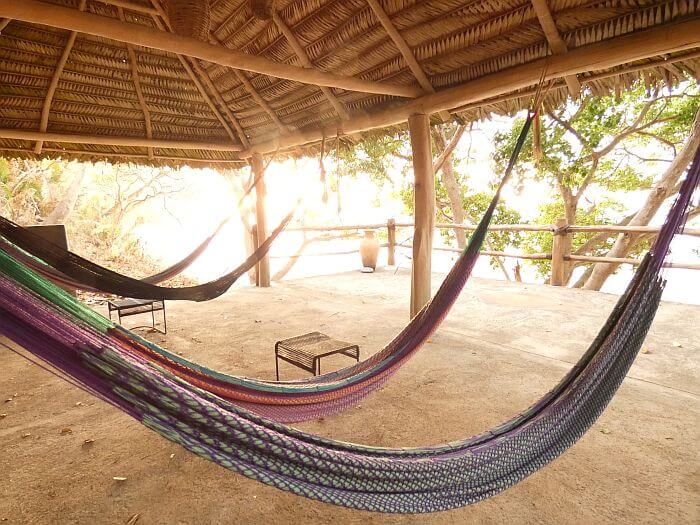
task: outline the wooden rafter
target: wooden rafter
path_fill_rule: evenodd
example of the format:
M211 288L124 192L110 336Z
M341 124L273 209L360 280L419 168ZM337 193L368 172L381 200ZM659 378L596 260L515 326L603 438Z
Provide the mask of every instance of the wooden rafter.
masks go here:
M410 47L395 27L390 18L377 0L365 0L370 7L381 24L385 31L397 47L417 81L426 92L431 93L435 91L430 81L422 68L416 59Z
M198 63L196 59L192 59L192 64L195 68L200 76L208 86L215 98L234 125L238 131L242 141L247 147L248 143L247 136L239 122L232 113L218 90L212 81L205 69ZM267 112L278 127L284 132L288 132L289 128L282 123L269 105L255 89L243 72L234 69L235 73L249 93L263 110ZM152 4L157 11L160 17L164 20L168 30L172 32L165 12L158 0L151 0ZM213 31L210 34L210 38L214 43L225 47L222 41L218 40ZM157 27L163 29L162 25L156 17L153 17Z
M548 42L553 54L565 54L568 50L566 43L561 36L559 32L546 0L531 0L534 9L540 25ZM578 97L581 91L581 85L576 76L577 75L569 75L564 78L570 94L574 99Z
M233 142L239 142L247 148L250 144L245 131L238 120L232 113L209 77L203 69L195 59L190 60L182 55L176 54L180 62L190 78L213 113L222 125ZM159 30L173 32L169 23L165 12L158 0L150 0L157 14L150 16ZM229 120L236 130L235 134L230 125L226 120L209 96L198 75L203 79L222 108ZM159 15L162 20L158 19Z
M124 158L147 160L154 160L169 162L198 163L209 164L231 164L242 165L244 161L237 159L213 159L177 156L159 155L155 155L150 159L147 154L121 153L113 153L94 151L74 149L69 150L56 148L48 148L44 147L42 152L49 153L56 153L62 155L69 153L72 155L86 156L95 159L104 159L113 158L117 162ZM4 151L14 153L26 154L28 150L19 148L0 147L0 151Z
M54 95L64 68L77 37L77 31L71 31L61 56L52 76L42 107L39 128L41 132L47 131L50 111ZM35 145L34 151L37 155L41 153L43 145L43 141L38 141ZM81 0L78 9L82 12L86 6L86 0Z
M146 136L149 140L153 138L153 131L150 111L146 102L141 85L140 76L138 70L138 64L136 54L132 45L127 43L125 45L128 53L132 79L139 104L142 110L144 117ZM118 16L121 21L125 22L124 12L122 7L117 7ZM153 159L153 148L149 147L147 151L149 159Z
M311 61L306 51L295 36L293 32L276 11L272 13L272 18L278 28L283 34L304 67L314 71L318 71ZM346 120L350 117L348 112L329 87L323 86L319 86L324 96L331 104L342 119Z
M211 79L208 74L196 59L187 59L183 56L182 58L186 63L190 62L196 75L190 75L197 84L198 82L197 77L201 78L210 90L218 103L228 118L233 124L236 129L241 142L244 144L249 144L248 136L240 122L231 111Z
M375 15L390 38L394 43L400 52L414 76L425 92L430 93L434 93L435 89L415 57L413 52L406 41L396 28L388 15L377 0L366 0ZM440 112L440 116L446 123L451 118L448 111Z
M460 85L418 98L389 109L356 115L341 126L333 124L319 127L314 130L293 133L288 136L255 144L251 149L242 151L240 156L247 159L253 152L266 153L296 147L334 137L340 134L346 135L401 124L411 115L421 113L430 114L495 97L535 85L541 80L545 81L595 70L604 70L632 62L667 54L700 48L700 17L660 27L631 33L626 35L579 47L562 54L536 60L466 82Z
M248 78L245 72L238 70L234 70L235 75L258 105L266 112L281 131L285 133L289 131L289 127L284 124L264 98L259 94Z
M353 91L413 98L420 95L420 91L413 87L379 82L328 73L273 61L259 56L246 54L241 52L137 24L127 24L115 19L89 13L80 12L75 9L49 4L35 0L0 0L0 16L21 20L25 22L76 31L117 41L201 59L221 65L281 78L307 84L330 87L336 87Z
M159 139L148 139L141 137L134 137L78 134L43 132L19 129L0 129L0 138L33 141L45 141L61 143L85 144L136 147L161 148L192 150L203 150L237 152L241 150L241 146L236 144L229 144L210 142L201 142Z
M236 69L233 69L234 73L246 90L260 107L269 115L272 120L283 133L289 132L290 128L283 123L269 104L258 92L252 84L244 72ZM215 36L212 31L210 35L211 40L215 43L224 47L225 47L224 43Z

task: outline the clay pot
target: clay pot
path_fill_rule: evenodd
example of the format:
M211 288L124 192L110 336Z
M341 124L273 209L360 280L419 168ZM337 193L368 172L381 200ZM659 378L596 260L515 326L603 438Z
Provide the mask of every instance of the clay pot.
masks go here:
M379 241L376 239L374 230L365 230L365 235L360 244L360 253L363 266L374 270L376 267L379 250Z

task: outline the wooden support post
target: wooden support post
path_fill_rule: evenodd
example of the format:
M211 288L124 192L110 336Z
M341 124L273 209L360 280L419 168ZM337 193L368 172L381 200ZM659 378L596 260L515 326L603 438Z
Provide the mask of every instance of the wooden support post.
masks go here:
M387 224L388 240L388 254L387 263L390 267L395 265L396 232L396 224L394 218L388 220Z
M255 252L259 246L257 230L257 225L252 225L250 230L252 250L251 253ZM251 283L256 285L254 286L260 286L259 275L260 275L259 268L259 262L252 268Z
M413 255L411 281L411 294L410 314L413 318L431 298L431 263L432 245L435 210L435 183L433 170L429 126L429 117L425 114L418 114L408 117L414 172L414 207L415 219L413 243Z
M572 240L570 234L567 230L568 224L566 218L558 218L555 224L556 229L553 235L550 284L553 286L566 286L567 283L568 269L569 264L566 259L571 253Z
M266 188L263 174L265 170L262 157L259 153L251 156L251 164L253 177L256 182L255 186L256 196L256 201L257 243L264 242L268 235L266 226L265 207L265 202ZM257 283L259 287L270 287L270 276L269 255L267 254L258 262Z

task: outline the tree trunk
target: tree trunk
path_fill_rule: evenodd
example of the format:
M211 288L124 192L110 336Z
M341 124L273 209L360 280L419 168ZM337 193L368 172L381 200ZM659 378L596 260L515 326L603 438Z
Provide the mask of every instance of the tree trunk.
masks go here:
M45 219L45 224L65 224L70 214L73 210L79 197L83 182L88 169L89 164L85 163L79 173L75 175L66 193L63 198L54 208Z
M696 114L690 135L683 150L679 153L658 182L651 189L645 202L628 224L632 226L644 226L648 224L674 189L676 184L685 171L692 156L700 145L700 111ZM607 263L597 263L594 267L589 278L582 288L592 290L599 290L610 275L616 270L619 265ZM625 258L630 250L636 241L636 235L626 234L620 234L606 257Z
M445 158L440 170L440 179L446 190L449 199L453 222L457 224L463 224L465 219L462 200L462 191L456 178L453 166L453 155L451 151ZM432 134L436 144L439 156L443 153L448 146L442 131L434 128ZM458 248L463 249L466 245L466 234L464 230L459 229L455 229L454 232L456 236Z

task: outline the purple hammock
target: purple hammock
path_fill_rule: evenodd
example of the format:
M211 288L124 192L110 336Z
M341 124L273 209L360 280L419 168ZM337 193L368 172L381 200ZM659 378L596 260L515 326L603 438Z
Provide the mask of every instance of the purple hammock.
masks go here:
M0 332L68 376L73 382L130 415L149 428L198 455L245 476L295 494L343 506L374 511L398 513L434 512L467 505L501 492L552 461L578 440L596 420L615 394L640 349L658 306L664 284L660 274L672 239L685 223L686 211L700 180L700 154L698 150L660 233L596 338L571 371L548 393L528 409L503 424L480 435L447 444L416 448L380 448L346 443L315 436L265 419L192 385L140 357L102 346L101 341L85 332L81 337L37 295L0 273Z
M339 371L297 381L275 382L223 374L177 356L104 319L74 299L36 279L34 274L0 252L0 269L16 282L37 293L46 300L46 305L60 316L69 318L65 328L76 332L73 338L93 340L103 347L114 347L119 351L142 358L165 369L192 385L258 414L282 422L302 421L330 415L357 404L360 400L378 389L420 349L446 316L466 283L476 262L503 187L508 181L528 133L534 114L530 113L523 126L501 181L485 213L471 236L468 244L434 296L396 337L381 350L362 362ZM91 332L84 335L81 330Z

